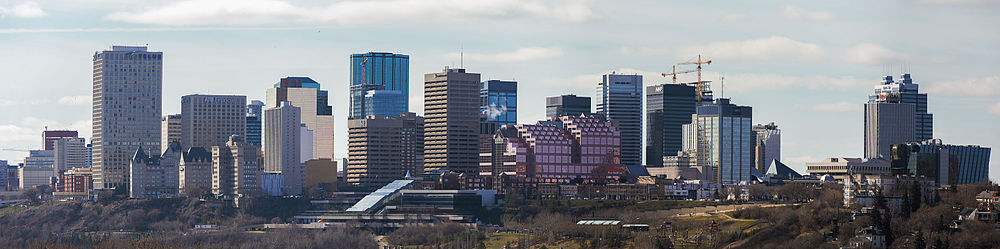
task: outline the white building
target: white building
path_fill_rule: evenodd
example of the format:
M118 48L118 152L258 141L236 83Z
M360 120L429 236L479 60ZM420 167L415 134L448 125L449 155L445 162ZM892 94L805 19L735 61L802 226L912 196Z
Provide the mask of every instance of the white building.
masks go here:
M162 116L161 121L161 146L163 147L163 151L166 151L167 147L171 142L176 141L180 142L181 140L182 131L181 127L182 123L182 114L173 114L171 115L166 115Z
M304 182L304 166L300 157L301 132L300 127L302 109L286 101L281 103L281 107L267 108L264 112L265 139L264 144L264 172L279 173L283 176L283 195L301 195Z
M146 149L148 154L158 154L161 150L162 78L162 52L149 52L145 46L112 46L111 50L100 51L93 54L93 139L93 177L95 189L110 189L120 186L129 188L129 163L134 151L139 147Z
M88 153L87 145L84 138L61 138L54 141L54 169L57 175L60 172L75 168L84 168L88 167L87 162Z

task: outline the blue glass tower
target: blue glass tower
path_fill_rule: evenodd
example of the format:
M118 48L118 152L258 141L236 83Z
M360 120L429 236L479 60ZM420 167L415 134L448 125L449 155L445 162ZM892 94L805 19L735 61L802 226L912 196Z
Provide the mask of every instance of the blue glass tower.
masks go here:
M389 116L398 116L400 113L408 111L408 89L409 55L380 52L369 52L362 54L351 54L351 75L350 79L351 91L351 112L349 116L350 119L362 118L373 113L366 113L367 107L356 106L369 101L363 99L367 95L367 91L376 89L377 88L364 85L377 85L382 87L376 90L396 91L399 91L399 96L403 100L389 100L394 103L402 102L402 107L394 110L382 110L383 113L395 113Z
M517 125L517 81L488 80L480 83L480 119L481 129L480 134L488 135L492 136L501 125Z

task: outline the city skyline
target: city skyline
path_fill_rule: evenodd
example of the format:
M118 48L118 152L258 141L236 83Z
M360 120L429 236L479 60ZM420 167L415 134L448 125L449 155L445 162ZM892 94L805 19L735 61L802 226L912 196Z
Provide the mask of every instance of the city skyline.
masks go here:
M528 124L544 119L544 97L568 94L592 98L601 74L613 72L643 75L644 87L669 82L658 74L700 52L716 62L706 67L705 79L718 81L720 73L727 75L726 91L715 81L713 91L755 108L753 124L774 122L782 127L785 162L794 169L804 171L804 163L828 157L862 157L864 102L885 71L883 64L896 63L889 75L898 76L902 62L911 64L909 72L929 95L928 108L935 116L935 137L954 144L977 144L990 147L1000 144L1000 134L990 131L1000 119L1000 77L992 70L1000 63L991 48L1000 38L986 25L997 21L988 13L998 6L919 3L873 3L875 10L919 11L937 7L956 10L925 18L935 20L954 19L975 24L947 30L929 29L922 39L909 39L905 36L876 37L881 33L914 31L927 23L908 18L916 24L901 24L887 19L909 15L885 17L873 31L836 32L866 20L865 14L877 14L844 6L807 5L803 3L769 3L755 8L778 17L766 17L748 10L744 14L727 8L716 13L725 25L740 27L733 20L759 20L765 24L799 19L801 25L787 24L774 31L759 29L723 34L706 34L721 29L706 24L698 39L667 43L665 37L648 35L661 28L682 27L684 23L660 27L643 15L642 26L612 32L618 34L633 32L654 38L650 43L598 39L594 41L571 40L589 34L588 28L600 28L631 23L613 15L625 7L613 7L604 13L594 13L605 5L579 2L577 6L590 10L577 20L573 15L536 16L513 7L515 18L509 21L488 20L478 23L485 27L455 26L443 29L481 32L506 23L524 25L525 20L539 19L544 23L568 29L558 34L506 43L476 38L441 38L411 33L449 20L427 21L403 26L407 35L418 35L418 39L396 42L376 41L399 29L383 28L369 36L341 37L367 25L305 20L303 27L265 21L254 26L230 25L217 18L189 18L197 23L178 26L142 19L169 9L174 3L158 4L149 10L119 9L104 12L79 6L88 15L106 16L105 21L80 24L109 30L62 32L41 29L81 28L57 19L68 15L73 6L37 5L47 16L27 18L5 13L0 24L1 52L12 55L1 72L12 80L3 85L20 94L0 100L0 108L7 120L0 122L0 133L9 135L0 148L41 149L37 138L46 124L51 129L77 129L90 141L90 71L86 56L113 45L148 43L151 51L163 52L163 114L180 113L180 96L191 94L243 94L249 99L264 99L264 91L278 78L293 76L313 77L329 91L335 119L335 157L346 157L349 54L382 51L411 55L409 79L420 79L423 74L437 72L449 65L484 74L482 79L518 80L523 86L518 123ZM421 80L410 80L409 110L423 116ZM26 156L26 152L0 150L0 159L16 163ZM844 38L826 39L832 35L800 30L824 25ZM948 41L934 37L974 33L976 41ZM927 48L938 43L954 48L943 52ZM533 35L552 28L535 27L525 32ZM681 5L704 14L706 7ZM240 37L262 41L235 44ZM982 121L965 123L968 117L981 117ZM557 5L545 5L547 10L560 10ZM289 63L286 59L297 57L304 60ZM502 30L501 34L527 36ZM990 179L999 179L996 169ZM676 45L679 51L664 49ZM20 72L36 72L27 77ZM682 80L694 81L689 74Z

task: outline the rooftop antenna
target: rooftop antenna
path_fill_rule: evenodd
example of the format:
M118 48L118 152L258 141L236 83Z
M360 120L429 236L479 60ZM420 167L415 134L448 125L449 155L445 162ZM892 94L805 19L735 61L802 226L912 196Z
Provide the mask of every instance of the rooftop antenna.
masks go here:
M464 69L464 45L460 45L460 67Z
M725 80L724 74L721 78L720 82L721 86L720 92L721 98L724 98L724 78Z

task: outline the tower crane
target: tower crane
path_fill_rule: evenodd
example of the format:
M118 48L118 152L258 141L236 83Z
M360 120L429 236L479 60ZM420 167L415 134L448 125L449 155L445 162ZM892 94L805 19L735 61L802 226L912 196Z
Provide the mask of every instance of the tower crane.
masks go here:
M698 96L697 100L699 106L701 105L703 92L701 88L703 84L701 77L702 64L707 65L712 64L712 60L707 60L703 61L700 53L697 57L697 61L691 61L679 63L673 66L672 67L672 73L666 73L660 74L664 77L671 75L673 80L673 83L676 84L676 75L686 73L697 72L697 82L695 82L696 89ZM696 69L677 72L676 69L676 65L696 65Z

